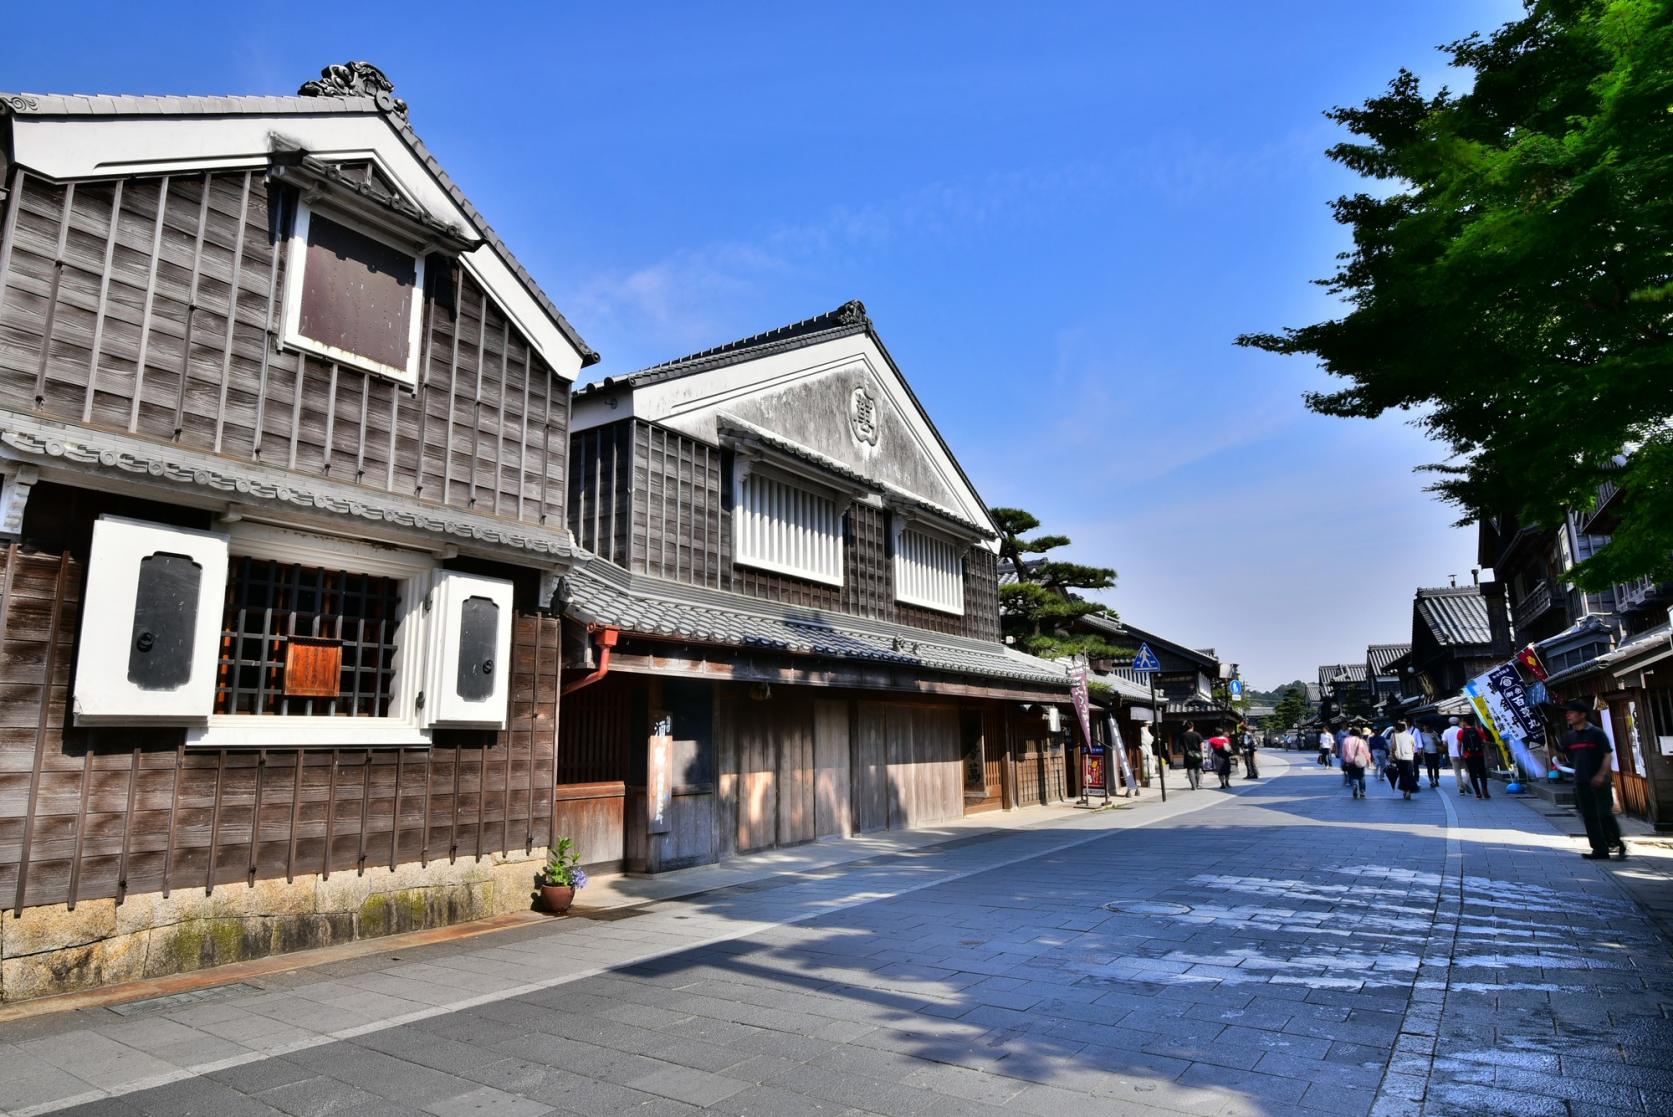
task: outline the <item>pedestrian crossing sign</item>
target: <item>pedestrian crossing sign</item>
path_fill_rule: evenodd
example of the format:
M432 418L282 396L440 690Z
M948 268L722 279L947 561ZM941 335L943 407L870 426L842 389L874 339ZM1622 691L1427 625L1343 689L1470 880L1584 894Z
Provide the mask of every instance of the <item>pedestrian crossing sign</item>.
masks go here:
M1160 672L1161 664L1155 654L1149 647L1147 643L1142 642L1131 668L1135 673Z

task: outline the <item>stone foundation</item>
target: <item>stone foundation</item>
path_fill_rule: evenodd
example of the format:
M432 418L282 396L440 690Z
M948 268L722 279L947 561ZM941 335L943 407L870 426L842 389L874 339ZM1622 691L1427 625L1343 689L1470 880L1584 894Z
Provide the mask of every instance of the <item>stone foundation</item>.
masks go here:
M120 905L111 899L83 900L72 911L62 904L0 912L0 1002L12 1002L381 936L441 926L529 908L546 850L539 846L531 854L511 853L476 860L366 869L365 874L299 875L292 883L279 879L217 886L211 896L196 888L129 896Z

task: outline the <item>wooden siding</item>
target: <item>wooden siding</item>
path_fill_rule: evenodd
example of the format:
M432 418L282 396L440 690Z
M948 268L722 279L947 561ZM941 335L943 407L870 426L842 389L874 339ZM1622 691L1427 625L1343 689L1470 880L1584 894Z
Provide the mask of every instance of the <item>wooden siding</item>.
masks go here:
M417 500L554 528L563 523L569 391L468 273L434 256L429 262L417 390L280 345L286 262L283 248L294 208L254 170L57 185L19 171L5 213L8 236L0 255L0 406L352 484Z
M180 729L69 728L67 709L85 567L72 555L26 551L14 543L0 562L0 903L15 908L220 884L524 850L547 843L550 833L557 712L559 628L556 618L523 614L515 618L510 727L504 732L439 731L432 750L299 749L187 750Z
M633 489L633 431L631 423L617 423L580 432L573 436L570 452L568 524L579 546L624 568L628 563L631 498Z
M839 587L733 563L732 515L727 487L729 476L721 449L652 423L629 418L572 436L570 526L581 546L636 572L797 606L893 622L929 631L997 641L999 637L997 558L984 548L973 547L966 558L964 576L965 613L961 616L895 602L889 540L889 512L866 504L852 504L844 518L844 581Z

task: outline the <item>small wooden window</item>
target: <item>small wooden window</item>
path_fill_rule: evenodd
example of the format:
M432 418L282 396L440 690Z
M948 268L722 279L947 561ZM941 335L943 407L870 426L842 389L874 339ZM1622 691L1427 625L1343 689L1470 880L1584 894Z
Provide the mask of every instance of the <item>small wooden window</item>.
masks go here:
M415 384L422 312L423 258L404 248L396 247L300 203L287 266L285 342L327 358Z
M287 716L390 717L398 638L403 613L402 582L392 578L238 556L233 558L227 586L214 713Z

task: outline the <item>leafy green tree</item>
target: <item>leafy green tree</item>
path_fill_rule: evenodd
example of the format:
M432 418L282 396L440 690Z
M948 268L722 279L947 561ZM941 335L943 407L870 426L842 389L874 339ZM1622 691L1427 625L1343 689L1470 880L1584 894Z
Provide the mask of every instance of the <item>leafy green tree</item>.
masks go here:
M1274 707L1274 713L1269 723L1270 728L1278 730L1295 728L1310 712L1304 686L1297 684L1291 684L1283 690Z
M1329 150L1328 157L1378 184L1335 201L1335 218L1352 230L1353 246L1324 286L1347 304L1342 316L1308 326L1242 336L1238 344L1318 358L1327 372L1348 382L1342 390L1308 395L1308 406L1326 415L1366 418L1403 410L1452 450L1432 488L1476 519L1514 512L1523 522L1556 525L1567 507L1587 508L1606 476L1623 484L1628 496L1614 541L1581 566L1576 578L1593 588L1640 575L1673 578L1673 229L1673 0L1527 0L1525 14L1488 36L1475 35L1443 48L1473 80L1468 92L1424 94L1415 75L1402 70L1380 97L1326 114L1356 137ZM1612 462L1630 448L1630 462L1618 476Z
M1057 658L1083 654L1092 659L1121 658L1132 652L1095 634L1073 632L1074 621L1087 616L1118 617L1108 606L1082 598L1077 591L1107 590L1115 585L1115 570L1050 559L1046 553L1071 543L1064 535L1026 535L1040 527L1040 521L1028 512L1012 508L996 508L989 511L999 532L1000 555L1016 573L1016 582L1000 586L1002 631L1018 649L1043 658Z

